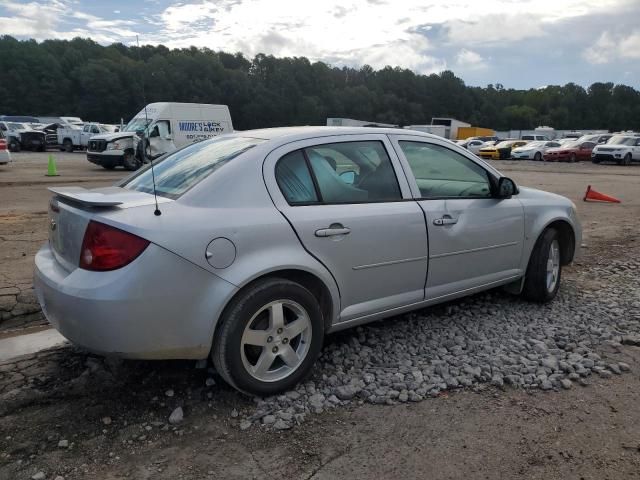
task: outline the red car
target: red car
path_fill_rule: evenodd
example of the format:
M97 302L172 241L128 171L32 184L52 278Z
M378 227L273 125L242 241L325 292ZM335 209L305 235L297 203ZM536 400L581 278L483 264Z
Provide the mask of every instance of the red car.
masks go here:
M563 146L548 149L543 156L544 161L566 161L572 163L578 161L591 159L591 153L596 144L595 142L589 141L575 141L561 145Z

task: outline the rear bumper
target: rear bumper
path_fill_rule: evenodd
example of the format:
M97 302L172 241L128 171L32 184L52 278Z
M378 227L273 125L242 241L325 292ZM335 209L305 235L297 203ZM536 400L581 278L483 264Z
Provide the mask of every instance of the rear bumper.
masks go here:
M11 161L11 157L9 151L7 150L0 150L0 165L3 165L8 163Z
M87 160L90 162L100 166L107 167L114 167L123 165L124 156L123 152L118 151L114 154L110 154L91 152L87 152Z
M49 322L64 336L73 343L99 354L142 359L202 359L209 354L216 322L227 302L237 290L235 286L158 246L152 244L132 263L121 269L108 272L92 272L78 268L70 272L64 269L56 260L48 243L36 254L34 285L40 305Z

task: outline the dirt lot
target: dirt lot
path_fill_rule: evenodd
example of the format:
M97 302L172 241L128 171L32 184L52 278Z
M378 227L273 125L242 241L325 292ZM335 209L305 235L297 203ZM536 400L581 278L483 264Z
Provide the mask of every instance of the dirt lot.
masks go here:
M602 346L602 357L631 365L631 372L610 378L590 376L585 387L574 386L571 390L546 392L483 387L447 393L418 403L380 406L354 403L310 417L301 425L285 432L269 431L257 424L241 431L240 421L255 410L255 401L235 393L224 385L206 386L211 370L195 368L193 362L109 362L69 347L59 348L0 365L0 479L28 479L40 471L50 480L59 475L67 479L145 479L262 478L273 475L295 479L366 478L524 478L528 479L571 478L597 479L640 478L640 347ZM520 184L564 194L576 203L586 232L584 256L565 272L564 282L597 292L599 286L616 278L598 278L598 268L612 259L640 258L640 166L624 167L583 164L554 165L531 162L496 162L497 167ZM60 177L45 178L46 157L41 154L17 154L15 164L0 168L0 299L12 297L14 303L0 330L42 321L29 290L33 255L46 236L47 185L53 183L89 186L111 184L126 172L111 172L92 166L79 154L57 155ZM581 198L587 185L622 199L621 205L583 203ZM168 414L177 406L183 406L186 420L175 427L167 423ZM0 301L0 313L9 301Z

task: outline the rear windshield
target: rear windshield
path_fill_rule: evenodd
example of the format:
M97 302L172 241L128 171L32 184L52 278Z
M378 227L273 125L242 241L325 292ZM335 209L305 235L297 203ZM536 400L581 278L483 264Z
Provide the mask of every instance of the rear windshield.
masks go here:
M207 176L227 163L265 140L253 138L237 137L220 137L194 144L170 154L162 160L154 164L156 191L158 195L174 199L180 196ZM148 167L143 171L121 186L128 189L149 193L153 193L152 170Z

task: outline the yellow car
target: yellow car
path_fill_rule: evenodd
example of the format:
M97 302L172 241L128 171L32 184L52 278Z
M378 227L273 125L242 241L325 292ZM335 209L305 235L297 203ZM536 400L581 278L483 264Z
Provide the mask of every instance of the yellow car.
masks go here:
M478 156L484 159L492 159L494 160L509 159L511 155L511 150L518 147L522 146L528 143L527 141L517 140L508 140L500 142L494 146L490 146L479 149Z

